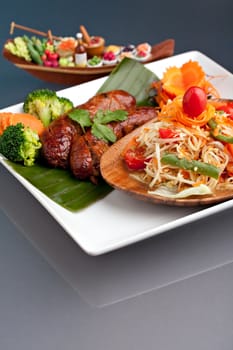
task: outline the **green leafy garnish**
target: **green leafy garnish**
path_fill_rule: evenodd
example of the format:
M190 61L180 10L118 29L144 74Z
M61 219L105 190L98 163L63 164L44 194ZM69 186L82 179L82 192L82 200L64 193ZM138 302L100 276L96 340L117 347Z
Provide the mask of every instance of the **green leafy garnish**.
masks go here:
M116 141L116 136L111 128L105 124L115 121L122 121L126 120L127 116L127 111L123 110L109 111L98 110L95 115L91 118L89 111L82 109L75 109L68 114L71 119L79 123L84 133L86 127L91 127L91 131L93 135L99 139L102 139L107 142L112 142L112 143Z
M116 141L116 136L113 131L110 127L100 123L94 122L92 127L91 130L92 134L99 139L102 139L107 142L109 141L113 143Z
M90 127L92 124L92 122L90 118L89 112L88 110L80 109L74 109L68 114L71 119L79 123L84 133L85 131L85 127Z
M106 111L98 110L94 118L94 121L102 124L106 124L111 122L114 121L124 121L127 117L127 112L124 110L120 110L112 111L108 110Z

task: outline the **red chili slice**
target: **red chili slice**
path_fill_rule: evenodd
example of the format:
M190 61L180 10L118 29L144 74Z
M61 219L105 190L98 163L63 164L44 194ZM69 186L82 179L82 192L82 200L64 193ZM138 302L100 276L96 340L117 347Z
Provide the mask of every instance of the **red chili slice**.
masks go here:
M175 135L174 131L168 128L160 128L159 130L159 134L160 138L171 138L175 136Z
M228 103L217 107L216 109L220 111L222 111L226 113L230 119L233 119L233 102L228 102Z

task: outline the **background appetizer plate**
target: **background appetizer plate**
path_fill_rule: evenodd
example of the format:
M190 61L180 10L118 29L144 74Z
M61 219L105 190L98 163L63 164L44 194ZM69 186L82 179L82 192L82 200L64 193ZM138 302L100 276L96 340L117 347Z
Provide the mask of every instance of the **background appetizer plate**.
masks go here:
M65 209L51 200L16 172L0 156L0 162L40 203L55 219L81 248L87 253L91 255L99 255L148 238L186 224L200 219L229 208L233 207L233 200L210 206L190 207L176 207L159 204L148 203L138 200L127 194L116 190L114 190L104 198L86 208L75 213L69 211ZM232 98L233 86L233 75L211 59L205 55L197 51L191 51L148 64L145 66L152 70L158 77L162 77L163 73L168 66L180 66L189 60L194 60L198 61L208 75L214 78L212 81L219 91L222 97L228 98ZM70 98L76 106L94 95L102 85L106 77L66 89L58 92L61 96ZM18 104L7 108L4 110L15 112L20 111L23 104Z

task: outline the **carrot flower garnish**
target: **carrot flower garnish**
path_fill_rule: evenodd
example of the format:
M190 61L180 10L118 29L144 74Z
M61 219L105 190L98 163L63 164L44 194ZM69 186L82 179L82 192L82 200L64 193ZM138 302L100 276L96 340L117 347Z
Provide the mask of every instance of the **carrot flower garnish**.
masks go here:
M207 77L203 69L197 61L189 60L180 67L172 66L165 71L161 80L153 83L152 86L156 89L158 93L155 98L160 107L167 103L168 100L180 95L184 95L185 91L192 86L197 86L202 88L207 94L215 97L219 97L219 94L217 90L211 83Z

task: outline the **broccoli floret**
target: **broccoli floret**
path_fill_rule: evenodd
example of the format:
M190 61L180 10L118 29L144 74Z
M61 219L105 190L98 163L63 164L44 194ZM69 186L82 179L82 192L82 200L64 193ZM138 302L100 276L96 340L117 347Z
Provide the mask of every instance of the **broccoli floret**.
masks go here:
M70 111L73 107L73 103L68 99L64 97L62 97L56 96L56 99L53 100L53 102L50 107L51 107L51 119L53 120L64 114L65 114Z
M33 166L39 154L39 150L41 147L41 143L38 134L32 130L28 127L26 127L21 123L16 124L8 126L4 131L0 137L0 153L8 159L14 162L22 163L26 166Z
M65 114L67 113L74 107L72 102L67 98L63 97L58 97L59 103L60 101L61 114Z
M63 114L68 112L69 110L73 108L73 103L69 99L62 97L57 96L56 92L52 91L48 89L38 89L40 90L35 90L29 93L26 97L24 101L23 108L24 112L32 114L37 116L42 122L45 126L49 126L50 122L58 117Z
M57 98L56 93L48 89L38 89L40 90L35 90L29 93L24 100L23 109L25 113L29 113L34 115L41 119L42 123L46 126L51 122L52 117L51 106L57 102Z

